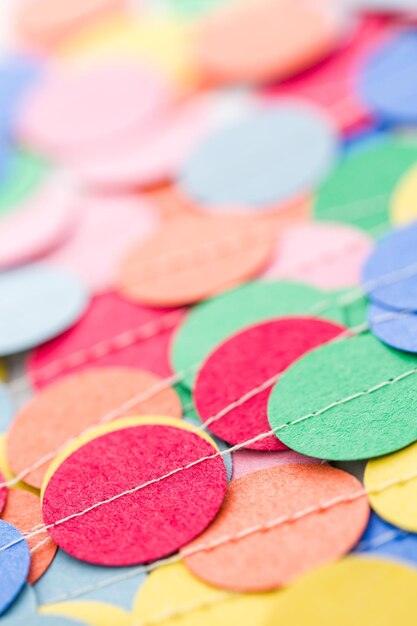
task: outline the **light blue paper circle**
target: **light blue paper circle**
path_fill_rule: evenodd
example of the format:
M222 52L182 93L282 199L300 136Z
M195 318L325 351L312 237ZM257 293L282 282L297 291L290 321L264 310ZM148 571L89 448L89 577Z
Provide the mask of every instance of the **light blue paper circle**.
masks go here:
M395 230L380 240L364 266L362 278L364 290L373 302L387 308L391 308L400 311L404 310L417 311L417 221L402 228Z
M325 116L307 104L295 101L261 107L235 122L212 133L201 142L187 160L179 176L179 184L188 196L203 204L225 206L230 209L251 208L255 211L293 198L315 187L331 169L336 159L338 142L334 128Z
M62 270L42 264L34 264L0 273L0 355L4 356L32 348L56 336L68 328L80 318L88 303L88 296L85 288L78 279Z
M417 31L411 30L400 33L381 47L372 55L363 68L359 76L359 91L367 106L379 116L389 122L396 123L417 123Z
M0 547L6 546L15 541L20 540L12 546L0 551L0 615L2 615L18 596L24 588L30 565L30 553L28 545L22 538L21 533L12 525L0 519Z
M53 604L66 601L83 601L90 600L110 603L131 612L135 595L146 578L146 574L142 573L135 574L137 567L119 567L115 568L92 565L76 559L59 549L50 567L34 586L34 590L39 604Z
M9 56L0 60L0 128L7 133L12 131L15 120L19 113L19 105L26 92L41 74L40 65L30 58L22 56Z
M0 433L5 432L8 428L14 415L13 405L12 402L11 397L7 389L6 385L0 382Z

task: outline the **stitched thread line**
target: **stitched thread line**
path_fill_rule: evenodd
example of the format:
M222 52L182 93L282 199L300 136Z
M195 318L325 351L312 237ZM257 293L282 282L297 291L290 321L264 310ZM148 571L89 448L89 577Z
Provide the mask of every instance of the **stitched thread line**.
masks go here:
M354 400L371 394L381 389L399 382L417 373L417 368L413 368L395 377L379 383L364 391L357 392L339 400L333 402L320 410L307 414L296 419L279 425L246 441L235 445L225 450L201 457L187 464L171 470L163 475L145 482L141 484L110 497L94 503L82 510L68 515L29 533L23 533L21 537L0 548L0 552L13 546L22 541L46 532L79 517L80 517L105 505L116 501L125 496L134 494L147 487L160 482L198 465L204 462L218 458L222 458L226 455L260 441L290 426L298 424L325 413L335 407L346 404ZM389 483L385 483L385 489L396 483L396 481ZM413 474L410 479L414 478L417 474Z
M136 576L149 573L160 567L178 563L184 558L215 549L234 541L238 541L259 532L267 532L285 524L295 523L308 516L325 512L336 506L352 503L368 495L380 493L393 486L404 484L417 478L417 470L411 474L396 480L391 480L371 489L362 488L349 496L338 496L321 503L307 507L290 515L282 515L265 523L246 528L235 534L226 534L211 542L198 544L192 548L186 548L179 553L167 558L161 559L151 564L137 567L130 572L104 580L66 595L55 597L47 603L52 604L65 601L118 582L122 582ZM168 619L165 615L163 619Z
M44 380L83 364L88 363L119 350L124 349L142 339L147 339L175 326L175 322L166 326L167 320L160 319L129 330L92 345L84 349L78 350L71 354L55 360L50 363L35 370L32 374L36 380ZM350 252L359 244L346 246L334 251L334 256L329 254L319 255L312 261L299 265L295 264L291 270L301 270L305 267L331 261L342 253ZM7 383L12 392L16 392L26 389L30 386L25 376ZM364 200L332 207L334 209L358 205L362 206L363 202L369 203L375 200L388 197L386 194ZM171 319L175 312L170 312L162 317ZM213 242L207 242L206 246L213 246Z
M361 289L356 288L334 300L326 299L317 304L310 309L310 313L320 314L328 308L339 304L343 307L363 297ZM49 453L40 459L31 466L23 470L14 478L0 484L0 488L12 486L25 477L32 471L41 467L76 438L72 438L64 443L54 451ZM389 279L390 283L403 279L404 275L409 276L415 274L414 267L417 272L417 263L415 263L385 275L383 279ZM169 386L175 382L180 382L191 372L193 368L197 369L200 364L196 364L188 370L184 370L160 382ZM127 407L123 404L115 409L117 418L121 411L131 408L132 404ZM406 315L407 312L401 311L384 314L392 317ZM378 281L369 281L367 285L369 289L378 284ZM87 430L78 434L77 437L91 430L95 426L90 426ZM135 396L133 405L141 399ZM94 425L103 423L101 420ZM103 421L111 421L111 420L105 419ZM147 396L148 398L153 396Z

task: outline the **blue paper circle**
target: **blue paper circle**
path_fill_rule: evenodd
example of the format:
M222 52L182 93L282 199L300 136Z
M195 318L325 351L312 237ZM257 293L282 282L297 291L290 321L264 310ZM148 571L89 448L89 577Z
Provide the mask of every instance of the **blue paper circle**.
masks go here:
M118 606L128 611L132 610L134 598L146 578L146 574L134 572L139 568L131 567L124 567L112 568L94 565L80 561L58 549L55 558L46 572L36 583L34 590L39 604L53 604L65 601L85 600L106 602Z
M19 105L26 92L41 74L40 66L33 59L22 56L10 56L0 61L0 128L7 133L12 132L15 119L19 113Z
M398 528L382 520L376 513L372 512L365 532L361 539L353 551L358 554L369 554L393 557L417 566L417 535Z
M372 332L376 337L389 346L399 350L415 353L417 353L417 314L410 312L402 312L389 309L374 304L369 308L368 317L368 321Z
M387 308L392 308L400 311L404 310L417 311L417 222L413 222L405 227L394 231L380 240L364 266L362 279L364 288L373 302Z
M259 108L246 115L233 124L218 130L205 138L187 160L179 177L179 183L187 195L207 205L224 205L231 209L248 208L255 210L291 199L317 185L333 165L337 152L337 140L334 128L325 116L307 104L293 101Z
M388 122L413 123L417 122L417 31L411 30L400 33L393 39L383 45L373 54L365 65L360 75L359 84L360 93L368 107Z
M81 622L72 618L58 616L47 614L34 613L18 619L9 620L5 620L4 625L7 626L78 626L86 626L86 622Z
M30 553L28 545L23 539L21 533L12 525L0 519L0 548L20 539L20 541L12 546L0 551L0 616L8 608L23 589L24 588L30 565Z
M35 264L0 273L0 355L4 356L34 347L54 337L68 328L81 316L88 303L88 296L85 288L78 279L57 268L41 264Z
M5 432L8 428L14 415L13 406L12 402L11 397L7 389L6 385L0 382L0 433Z

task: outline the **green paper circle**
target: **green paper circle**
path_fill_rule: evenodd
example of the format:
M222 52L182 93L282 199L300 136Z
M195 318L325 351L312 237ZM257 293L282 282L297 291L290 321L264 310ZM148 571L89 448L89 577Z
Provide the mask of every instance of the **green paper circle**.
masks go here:
M316 201L314 212L317 219L344 222L378 235L381 229L389 225L390 219L390 202L391 196L399 180L403 175L417 160L417 143L408 142L404 139L384 138L371 140L364 145L347 153L345 157L319 190Z
M46 162L41 158L31 154L20 151L16 151L12 157L12 161L8 170L7 175L0 186L0 218L5 216L19 208L19 206L42 182L49 168Z
M225 6L233 2L237 3L237 0L166 0L171 8L176 12L184 16L193 17L202 15L220 7Z
M380 388L332 407L332 403L344 400L355 394L367 391L380 384L417 367L417 356L393 350L381 343L369 333L329 343L310 352L288 368L273 388L268 405L268 419L280 440L294 450L313 457L331 460L356 460L374 457L393 452L417 440L417 372L392 384L387 384ZM301 422L292 422L305 417Z
M255 281L208 300L194 307L174 336L171 348L171 364L175 372L188 371L192 366L201 364L205 357L220 343L230 335L251 324L272 318L296 314L315 315L339 322L343 320L343 313L336 305L332 305L333 297L305 284L276 281ZM196 375L195 372L187 375L180 383L192 389Z

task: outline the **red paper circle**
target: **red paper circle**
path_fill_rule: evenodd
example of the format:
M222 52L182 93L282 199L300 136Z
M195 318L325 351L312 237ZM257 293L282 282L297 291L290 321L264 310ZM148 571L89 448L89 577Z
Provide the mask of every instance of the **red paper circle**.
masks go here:
M55 339L43 345L34 351L28 361L28 373L34 385L39 389L68 373L82 370L88 367L115 366L125 366L146 369L163 377L169 376L171 371L168 361L168 346L173 332L184 316L183 310L153 309L128 302L113 293L105 293L94 298L82 319L70 329Z
M242 443L270 430L267 414L267 404L273 385L262 391L224 414L219 413L227 407L287 368L298 358L308 351L334 338L345 329L341 326L329 321L309 317L301 318L290 317L274 320L252 326L234 335L218 347L206 360L198 376L194 393L195 406L203 422L219 416L215 421L207 423L209 430L225 441L232 444ZM274 435L270 436L245 447L256 450L280 450L288 448Z
M123 566L144 563L169 555L195 538L206 528L216 515L224 498L227 484L225 467L221 457L215 456L157 482L108 502L109 498L126 492L204 457L216 454L216 449L206 440L189 430L163 425L142 425L117 430L98 437L75 451L60 465L47 484L42 503L44 520L47 525L87 509L98 502L108 501L83 514L56 525L49 531L55 542L65 551L81 560L100 565Z

